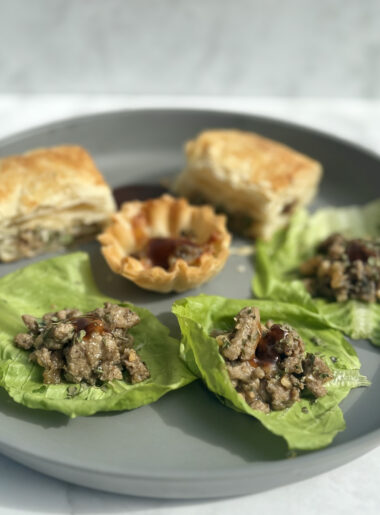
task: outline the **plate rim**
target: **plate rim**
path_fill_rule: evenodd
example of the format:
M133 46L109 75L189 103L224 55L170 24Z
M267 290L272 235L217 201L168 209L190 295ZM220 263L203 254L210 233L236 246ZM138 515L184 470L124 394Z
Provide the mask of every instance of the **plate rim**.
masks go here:
M271 123L284 127L289 127L316 135L323 138L329 139L339 144L349 146L353 148L357 151L365 153L369 157L379 160L380 166L380 153L362 144L323 129L315 128L301 123L266 115L247 112L242 109L233 109L225 110L215 107L197 107L193 108L188 105L180 106L156 106L155 105L131 108L112 109L73 116L64 117L45 123L39 123L34 126L28 128L11 134L7 136L0 138L0 151L3 145L11 144L15 140L43 132L49 132L67 125L78 124L100 118L111 118L115 116L123 117L130 115L143 113L146 114L150 113L158 114L163 113L178 114L181 112L190 113L195 113L204 115L211 114L224 116L229 115L235 115L244 118L254 118L260 122Z
M243 476L246 477L247 471L254 465L248 462L245 466L233 467L226 469L207 469L203 470L195 469L172 469L171 473L166 473L158 469L147 473L138 469L134 468L133 473L125 472L121 470L108 470L104 468L100 471L80 463L76 463L72 461L67 461L61 458L55 459L40 455L29 450L25 450L12 444L5 442L0 434L0 449L4 446L12 452L21 452L31 458L36 459L40 459L52 465L59 465L67 467L72 467L78 470L85 472L104 474L109 476L120 477L127 479L172 479L174 473L176 478L180 480L203 479L209 478L211 475L220 480L228 478L238 479ZM350 461L371 451L380 445L380 427L365 434L343 443L335 447L327 446L321 449L312 450L296 456L298 463L303 463L309 461L312 456L317 458L317 462L324 462L326 454L339 456L347 450L356 450L365 447L364 453L359 455L354 452L354 457L349 460ZM255 467L260 462L260 469L270 469L275 464L279 472L283 468L287 468L289 458L263 461L258 461L254 463Z

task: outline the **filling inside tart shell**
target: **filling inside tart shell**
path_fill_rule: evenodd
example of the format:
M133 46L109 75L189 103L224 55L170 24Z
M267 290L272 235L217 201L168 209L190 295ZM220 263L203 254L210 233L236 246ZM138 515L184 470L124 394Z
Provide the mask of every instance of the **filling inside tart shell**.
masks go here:
M157 266L169 270L173 267L178 259L184 260L191 266L199 266L201 255L206 252L212 252L211 244L218 238L212 235L207 242L202 245L197 243L191 236L186 237L170 238L159 237L149 239L142 249L131 256L139 260L147 267Z
M231 237L226 228L226 218L222 215L216 215L211 206L192 206L184 199L178 199L165 195L157 199L152 199L144 202L138 201L126 202L113 218L113 222L99 238L102 245L102 252L112 270L131 280L141 287L159 292L185 291L208 281L222 269L228 257Z

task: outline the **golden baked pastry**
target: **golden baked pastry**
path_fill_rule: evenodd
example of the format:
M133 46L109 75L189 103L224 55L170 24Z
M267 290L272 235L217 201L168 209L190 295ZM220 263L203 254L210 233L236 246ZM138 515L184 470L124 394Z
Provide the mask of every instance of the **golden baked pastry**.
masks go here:
M235 130L210 130L203 132L186 144L187 167L179 176L174 186L175 192L195 202L205 202L210 203L226 212L233 228L249 237L261 237L268 240L275 230L286 224L293 211L299 206L307 204L314 196L323 171L320 163L284 145L252 133Z
M112 222L98 238L102 246L102 252L108 264L113 271L129 279L141 287L150 290L161 292L175 291L180 292L193 288L209 280L222 269L228 257L230 238L225 226L225 216L215 214L211 206L193 207L184 199L176 199L167 194L161 197L143 202L135 201L124 203L119 212L113 215Z
M62 247L74 240L93 235L101 230L116 208L111 191L87 151L78 146L61 146L50 148L33 150L22 155L0 159L0 261L12 261Z

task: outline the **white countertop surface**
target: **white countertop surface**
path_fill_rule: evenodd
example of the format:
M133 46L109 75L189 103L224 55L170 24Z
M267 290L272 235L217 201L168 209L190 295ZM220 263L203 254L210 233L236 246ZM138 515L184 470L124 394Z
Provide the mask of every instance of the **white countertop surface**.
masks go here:
M348 515L363 512L367 515L378 513L380 504L380 447L352 462L332 471L302 482L254 495L222 500L190 501L173 501L136 498L99 492L71 485L45 476L24 467L0 455L0 515L32 514L149 514L156 515L167 514L184 515L196 513L200 515L261 512L285 515L294 513ZM280 118L317 128L343 137L379 152L380 144L380 101L301 99L204 98L180 97L169 98L109 96L101 95L0 95L0 137L5 137L18 131L58 119L90 113L121 109L156 106L161 107L203 107L243 111Z
M378 0L269 0L155 0L93 0L89 1L67 0L0 0L1 11L0 22L0 92L73 92L151 94L235 95L303 97L310 96L380 98L379 37L380 5Z

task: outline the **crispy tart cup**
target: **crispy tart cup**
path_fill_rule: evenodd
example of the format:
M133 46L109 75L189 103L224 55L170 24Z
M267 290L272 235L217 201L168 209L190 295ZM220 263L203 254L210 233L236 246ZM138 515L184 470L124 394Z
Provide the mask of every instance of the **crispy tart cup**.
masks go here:
M216 215L213 209L209 206L192 206L183 198L176 199L167 194L161 197L143 202L139 201L128 202L123 204L120 211L113 215L111 224L98 238L101 244L101 250L108 264L113 271L132 281L142 288L164 293L172 291L181 292L197 287L215 276L223 267L228 257L231 237L226 228L226 218L222 215ZM158 266L148 266L138 258L133 256L152 238L177 238L189 232L197 245L204 246L204 250L195 264L188 264L184 259L178 258L168 270Z

